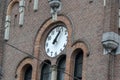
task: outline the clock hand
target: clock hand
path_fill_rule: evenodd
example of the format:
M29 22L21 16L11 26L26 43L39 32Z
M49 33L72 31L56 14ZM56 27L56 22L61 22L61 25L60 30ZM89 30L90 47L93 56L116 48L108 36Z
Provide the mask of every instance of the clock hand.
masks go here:
M52 44L56 44L54 43L57 42L57 39L61 31L59 29L59 31L52 43Z

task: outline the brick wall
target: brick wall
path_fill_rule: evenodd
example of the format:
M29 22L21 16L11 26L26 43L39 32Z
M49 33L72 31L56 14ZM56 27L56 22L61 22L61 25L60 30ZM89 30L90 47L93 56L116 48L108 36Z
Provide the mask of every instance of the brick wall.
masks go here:
M71 23L71 28L72 30L70 38L71 44L78 41L78 40L84 42L88 47L90 55L89 57L85 58L85 69L84 76L85 76L84 80L108 80L108 70L109 56L107 55L103 55L103 48L101 44L101 42L102 34L107 31L113 31L117 32L116 23L115 24L116 17L112 16L116 13L114 13L114 9L115 3L113 0L107 0L107 5L105 8L103 5L103 0L62 0L62 9L59 14L67 16ZM47 0L39 0L39 10L36 12L33 11L33 1L25 0L26 1L25 12L25 19L23 27L21 27L18 25L19 17L19 10L18 12L19 5L18 3L13 6L11 16L11 20L10 37L9 41L7 43L11 44L16 47L23 51L24 51L32 55L34 55L35 51L35 47L34 47L37 34L38 34L39 30L43 30L41 28L46 21L51 17L50 12L49 4L48 4ZM22 60L28 56L17 50L5 44L4 59L3 63L4 71L4 76L3 80L15 80L16 71L18 66ZM44 54L44 51L40 50L43 52L39 52L39 54L38 58L45 60L45 59L49 59L54 63L58 60L58 57L50 59ZM71 46L69 45L67 49L66 48L67 52L66 54L69 56L72 54L71 50ZM112 10L111 8L111 4L114 4L112 7ZM40 56L42 55L45 55L44 57ZM67 67L69 71L69 66L67 66ZM39 75L39 71L37 71L38 73ZM37 67L40 67L40 63L39 66ZM115 80L119 80L119 77L118 79ZM67 80L69 78L65 79ZM35 79L34 79L32 80L37 80ZM115 20L110 20L113 19ZM1 21L0 24L2 23Z
M8 0L0 0L0 80L1 80L1 79L3 76L3 72L2 68L3 70L2 66L3 62L3 58L4 54L3 55L4 51L3 53L4 49L4 42L3 38L4 32L4 28L3 30L4 26L5 15L6 9L6 1Z

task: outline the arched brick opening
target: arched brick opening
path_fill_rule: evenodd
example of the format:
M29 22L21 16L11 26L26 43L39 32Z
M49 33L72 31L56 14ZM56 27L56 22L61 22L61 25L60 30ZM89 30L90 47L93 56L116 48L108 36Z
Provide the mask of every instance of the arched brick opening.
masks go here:
M15 4L20 2L18 1L20 0L12 0L9 4L7 10L7 15L9 15L10 17L12 9Z
M75 80L73 78L74 72L75 58L77 54L78 53L82 53L83 55L83 63L82 67L83 65L82 70L82 80L86 80L86 68L87 62L87 58L89 54L89 50L87 45L83 42L79 42L81 41L74 43L71 48L71 53L69 53L68 57L67 55L66 68L66 72L70 74L68 75L64 75L66 76L66 80ZM69 77L69 75L70 75L70 76Z
M40 28L36 36L36 37L34 45L34 56L39 59L39 55L43 53L43 50L40 49L44 47L39 45L44 44L42 43L44 32L45 34L45 30L46 32L49 27L50 29L50 26L57 23L61 23L65 24L67 29L68 29L69 33L68 31L69 38L68 36L68 45L67 46L71 44L71 39L72 31L71 22L70 21L66 16L60 15L59 17L58 15L57 21L53 22L52 19L48 19L48 20L44 22L42 26L40 26ZM35 60L34 65L37 65L38 67L36 67L36 70L35 75L38 76L39 76L37 71L39 71L39 63L37 60Z
M69 19L67 17L63 16L58 16L58 17L57 21L53 22L52 19L47 20L41 27L37 34L35 42L34 53L34 54L37 58L39 56L40 44L42 40L40 39L44 38L41 36L43 36L45 31L49 28L50 28L51 25L61 22L66 25L67 28L69 32L68 33L69 37L68 38L68 42L69 44L68 45L72 44L71 43L71 39L70 39L72 32L71 23Z
M32 67L32 73L34 70L33 63L32 59L28 58L24 60L18 65L16 72L16 80L23 80L24 76L24 74L26 70L28 67ZM32 80L33 78L33 72L32 74Z
M39 68L38 72L39 70L38 75L39 73L38 77L39 75L39 80L41 80L43 75L42 76L43 67L46 66L50 67L51 70L51 61L49 60L45 60L42 62L41 63L39 67Z

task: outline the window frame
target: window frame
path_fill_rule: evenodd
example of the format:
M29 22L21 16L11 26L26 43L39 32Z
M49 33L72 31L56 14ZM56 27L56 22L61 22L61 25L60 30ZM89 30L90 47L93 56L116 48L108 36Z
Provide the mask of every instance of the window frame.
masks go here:
M74 66L73 70L74 76L75 78L72 80L76 80L75 77L76 79L75 71L76 71L75 67L76 69L76 60L78 59L76 59L78 56L78 54L80 58L82 55L82 59L81 64L82 64L81 71L81 80L82 80L82 76L83 66L83 56L84 58L83 54L84 55L82 50L80 49L76 49L74 53L75 54L74 59Z
M51 65L50 67L51 63L50 61L43 61L43 63L41 67L41 71L40 74L41 72L40 79L40 80L44 80L44 79L43 75L44 77L43 72L43 68L45 67L49 67L49 74L50 72L48 80L51 80L51 72L52 74L51 69Z
M26 80L26 70L27 72L29 68L30 70L31 68L31 72L30 76L31 74L31 79L27 79L28 80L32 80L32 72L33 70L31 65L26 65L24 72L24 78L23 76L24 80ZM28 76L28 75L27 74L27 76Z
M57 63L57 80L60 80L59 77L61 77L61 76L58 76L58 75L60 75L61 71L58 70L63 70L63 68L62 69L60 69L61 66L59 66L60 65L60 63L63 60L64 60L63 63L65 63L63 66L64 66L64 71L62 72L64 76L63 79L65 78L65 73L64 72L66 70L66 56L65 55L62 55L62 56L61 55ZM60 73L59 72L60 72Z

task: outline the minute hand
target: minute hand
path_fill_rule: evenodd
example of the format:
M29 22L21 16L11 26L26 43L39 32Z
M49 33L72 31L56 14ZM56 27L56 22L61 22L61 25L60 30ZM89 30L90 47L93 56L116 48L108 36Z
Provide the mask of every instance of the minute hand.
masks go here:
M60 33L60 29L59 31L52 43L52 44L56 44L54 43L57 42L57 39Z

